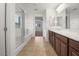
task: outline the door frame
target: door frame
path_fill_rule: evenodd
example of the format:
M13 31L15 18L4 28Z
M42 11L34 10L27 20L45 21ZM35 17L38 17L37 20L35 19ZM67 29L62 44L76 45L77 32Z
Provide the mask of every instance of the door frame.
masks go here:
M7 13L6 15L7 9L7 4L5 2L5 25L4 29L5 35L5 56L7 56L7 44L6 39L7 41L6 37L7 38L6 36L7 32L7 25L6 27L7 23L6 20L7 22L6 17Z

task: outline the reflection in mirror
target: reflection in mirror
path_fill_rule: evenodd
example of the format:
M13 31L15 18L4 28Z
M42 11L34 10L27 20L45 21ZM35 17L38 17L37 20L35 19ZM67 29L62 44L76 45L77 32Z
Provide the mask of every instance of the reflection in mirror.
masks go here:
M68 8L67 9L67 16L68 22L66 22L70 25L68 26L70 30L77 32L79 32L79 4L77 3L73 4L75 3L69 5L72 5Z
M61 29L66 29L66 10L62 11L62 12L57 14L57 26L63 28Z
M20 16L16 16L16 20L15 25L16 23L16 28L20 28Z

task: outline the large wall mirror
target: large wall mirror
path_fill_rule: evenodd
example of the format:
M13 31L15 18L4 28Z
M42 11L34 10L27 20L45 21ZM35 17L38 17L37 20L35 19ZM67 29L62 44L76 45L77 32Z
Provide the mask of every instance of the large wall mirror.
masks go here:
M58 13L56 19L57 17L57 26L63 29L66 29L66 10L65 10L60 13Z
M57 13L57 25L61 27L63 29L68 29L75 32L79 32L79 3L70 3L66 4L67 6L67 7L59 13Z
M67 8L66 12L67 10L67 15L66 13L67 17L67 25L68 23L67 27L71 30L77 32L79 32L79 3L70 3L72 4L68 4L71 5Z

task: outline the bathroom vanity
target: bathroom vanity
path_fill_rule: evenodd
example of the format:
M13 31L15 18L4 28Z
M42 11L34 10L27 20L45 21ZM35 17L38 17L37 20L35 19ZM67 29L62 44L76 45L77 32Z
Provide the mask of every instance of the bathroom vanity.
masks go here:
M74 4L76 3L72 4L66 4L62 7L65 9L60 8L58 9L57 10L56 20L55 18L56 22L55 24L57 24L55 26L51 26L51 28L49 25L49 31L48 29L49 37L49 41L52 46L56 52L58 56L79 56L79 7L78 9L79 5L79 4ZM62 10L62 11L59 10L63 9ZM65 7L67 8L64 8Z
M69 35L69 32L64 30L65 31L59 31L55 29L56 30L49 30L49 41L56 52L58 56L79 56L79 43L78 36L75 37L74 35L76 34L72 34L70 33ZM76 38L77 38L77 39L76 40Z

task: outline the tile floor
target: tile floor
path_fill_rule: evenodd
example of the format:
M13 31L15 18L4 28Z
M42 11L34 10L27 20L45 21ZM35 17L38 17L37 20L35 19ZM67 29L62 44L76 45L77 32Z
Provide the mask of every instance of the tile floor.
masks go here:
M57 55L52 47L49 43L50 42L44 41L46 40L42 38L44 37L34 37L36 38L32 38L28 43L22 50L23 51L19 51L21 52L16 56L57 56Z

